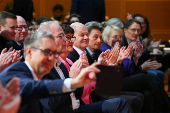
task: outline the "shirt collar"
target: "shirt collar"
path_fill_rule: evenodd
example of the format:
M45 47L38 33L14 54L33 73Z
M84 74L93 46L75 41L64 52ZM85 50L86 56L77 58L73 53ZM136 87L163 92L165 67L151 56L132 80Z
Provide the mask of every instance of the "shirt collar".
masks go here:
M62 61L59 57L58 57L56 60L56 63L54 65L55 67L57 63L57 66L58 68Z
M18 42L14 40L20 47L22 45Z
M27 61L23 62L27 65L32 74L33 78L33 80L38 81L38 79L35 73L30 65Z
M73 44L73 48L77 51L80 56L84 51L83 51L75 46Z
M86 46L86 50L89 52L90 56L93 56L93 52L87 47Z

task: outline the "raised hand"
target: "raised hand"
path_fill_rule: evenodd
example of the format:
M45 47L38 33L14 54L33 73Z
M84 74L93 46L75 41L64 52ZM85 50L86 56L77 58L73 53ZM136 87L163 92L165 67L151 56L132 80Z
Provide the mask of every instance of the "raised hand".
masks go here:
M114 46L114 47L111 51L112 55L113 53L113 57L114 58L110 59L110 64L116 64L116 62L118 58L120 50L120 47L118 46Z
M69 76L73 78L76 78L79 73L80 73L81 69L89 66L87 57L85 57L87 56L83 54L81 55L80 55L79 59L75 62L73 64L70 68Z
M16 113L19 108L21 100L20 95L18 94L20 89L19 88L20 83L20 79L16 77L15 77L7 84L6 88L2 88L4 87L2 85L0 81L0 113Z
M130 49L126 49L126 47L124 45L120 50L119 56L118 57L116 65L117 64L122 63L122 61L126 58L128 58L130 51Z
M153 39L148 47L149 52L150 51L154 50L152 49L155 48L159 47L160 42L161 44L161 38L159 41L155 42L153 41L156 39Z
M127 13L127 20L133 19L131 14L129 13Z
M134 53L134 57L138 59L140 58L143 52L143 45L140 44L135 50Z
M82 69L78 76L74 79L72 79L71 86L72 89L79 88L79 87L83 87L83 86L95 81L96 79L96 73L98 73L101 71L97 68L95 67L98 65L100 65L100 63L96 62L91 65L87 67ZM89 75L90 72L90 77Z
M10 65L11 65L12 61L13 54L9 52L5 52L8 50L6 48L2 50L0 57L0 72L4 70L4 69Z

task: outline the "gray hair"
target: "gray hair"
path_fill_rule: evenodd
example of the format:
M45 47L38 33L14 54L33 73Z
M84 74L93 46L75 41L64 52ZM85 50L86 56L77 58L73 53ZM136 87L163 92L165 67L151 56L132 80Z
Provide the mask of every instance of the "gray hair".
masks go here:
M101 24L99 22L93 21L91 22L89 22L85 24L85 25L88 30L88 31L90 35L91 30L93 29L97 29L101 31L102 33L103 28Z
M107 25L113 25L117 26L121 28L120 26L121 22L123 24L121 20L118 18L112 18L107 21Z
M41 39L45 37L48 38L50 38L54 40L54 38L51 32L43 31L39 31L41 32L37 32L30 34L25 38L24 43L24 57L26 57L26 48L29 46L33 47L37 47L41 46L42 42L42 40Z
M46 31L51 32L50 27L51 24L54 23L58 24L59 26L59 22L57 21L46 21L48 22L44 22L40 24L38 30L36 31Z
M122 35L122 30L117 26L113 25L109 25L107 26L106 26L102 34L102 38L105 43L108 43L108 40L110 36L112 31L115 30L119 31Z

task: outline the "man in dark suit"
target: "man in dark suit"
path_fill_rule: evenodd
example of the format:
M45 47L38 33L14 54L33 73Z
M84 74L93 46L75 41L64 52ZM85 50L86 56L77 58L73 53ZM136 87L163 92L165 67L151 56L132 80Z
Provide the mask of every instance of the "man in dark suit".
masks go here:
M101 112L109 111L110 113L116 111L114 110L119 110L119 112L131 112L131 108L127 108L130 106L126 104L126 100L122 99L112 99L110 100L102 101L100 102L88 105L84 105L77 108L79 109L74 110L74 112L83 112L88 113ZM62 113L67 113L73 112L72 107L71 101L70 94L66 94L66 95L52 97L48 98L40 99L41 104L44 106L44 110L46 108L51 111L55 113L59 112ZM44 22L44 23L40 25L38 31L51 31L56 38L55 39L57 50L57 52L61 54L62 53L66 51L66 41L63 30L62 29L60 25L56 22ZM44 76L43 79L53 79L51 80L60 79L67 79L69 76L69 74L66 68L61 62L59 58L57 60L56 58L56 63L50 72L50 73ZM120 110L118 106L121 106L124 105L123 109L121 109ZM63 34L63 37L60 38L60 35ZM77 99L81 99L81 97ZM117 107L113 107L113 106L117 106ZM74 91L77 92L77 91L78 90ZM79 95L81 95L80 92ZM80 90L82 89L81 87ZM79 93L79 90L78 91ZM107 103L108 102L110 103Z
M93 77L91 80L88 76L89 70L92 70L93 74L93 76L95 79L95 73L97 73L100 71L94 66L98 65L97 63L87 68L84 68L77 78L73 79L69 78L69 79L62 80L56 79L58 80L40 80L45 74L49 73L51 69L54 65L57 53L57 48L54 39L53 35L49 32L36 32L36 33L28 35L25 40L24 42L24 46L25 62L21 62L15 63L7 68L2 72L0 74L0 79L4 87L7 84L9 80L16 76L20 78L20 92L22 99L21 106L18 112L21 113L42 113L42 106L39 102L38 99L47 97L59 95L75 90L75 89L83 86L94 81Z
M91 21L96 21L100 22L105 21L105 4L104 0L72 0L72 2L70 14L76 13L77 14L81 15L83 19L82 18L83 22L82 23L84 24Z
M17 28L15 32L16 33L15 36L14 40L7 43L12 47L14 48L12 49L19 50L21 51L21 54L19 55L23 56L23 48L24 50L23 46L23 42L25 39L25 38L28 34L28 28L26 22L24 18L20 16L16 16L17 18ZM21 61L24 61L24 57L23 57Z
M4 48L8 48L10 46L6 43L9 41L13 41L15 36L15 30L17 26L17 22L16 18L17 19L15 15L11 13L5 11L1 11L3 12L0 12L0 53Z

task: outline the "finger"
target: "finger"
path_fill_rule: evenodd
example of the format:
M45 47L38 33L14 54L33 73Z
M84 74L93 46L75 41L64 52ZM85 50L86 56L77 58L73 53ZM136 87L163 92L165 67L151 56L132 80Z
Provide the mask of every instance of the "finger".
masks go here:
M7 48L4 48L1 53L2 54L3 54L7 52Z
M13 48L12 46L8 51L8 52L12 52Z

